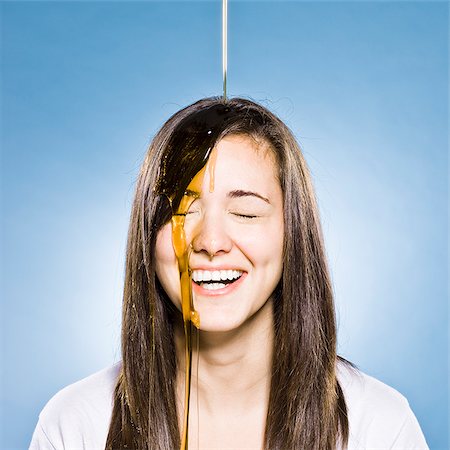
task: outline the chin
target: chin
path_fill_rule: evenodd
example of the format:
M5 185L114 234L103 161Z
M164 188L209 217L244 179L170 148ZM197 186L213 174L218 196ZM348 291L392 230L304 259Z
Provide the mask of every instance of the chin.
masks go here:
M244 326L245 322L246 322L245 318L239 317L234 316L228 312L227 314L221 313L217 311L211 312L212 311L203 312L199 309L200 323L200 331L203 332L213 333L228 332L236 330Z
M246 308L241 305L241 308L237 307L230 307L218 309L212 308L205 308L199 307L198 311L200 318L200 331L208 333L246 332L263 327L265 330L268 326L272 326L272 302L268 300L254 311L250 308Z

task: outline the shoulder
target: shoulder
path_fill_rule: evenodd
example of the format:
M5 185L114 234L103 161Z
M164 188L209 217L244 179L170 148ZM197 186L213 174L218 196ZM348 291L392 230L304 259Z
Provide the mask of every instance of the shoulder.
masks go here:
M337 376L343 390L349 413L353 412L364 415L375 415L381 412L397 416L405 413L409 407L407 399L395 389L357 369L340 362L338 365Z
M395 389L357 369L340 362L338 366L337 377L343 391L348 413L350 434L349 443L349 449L418 449L428 449L420 427L405 397Z
M97 448L105 445L113 404L113 397L114 391L121 366L121 362L91 375L66 387L53 396L45 406L39 416L39 420L32 439L30 449L53 448Z

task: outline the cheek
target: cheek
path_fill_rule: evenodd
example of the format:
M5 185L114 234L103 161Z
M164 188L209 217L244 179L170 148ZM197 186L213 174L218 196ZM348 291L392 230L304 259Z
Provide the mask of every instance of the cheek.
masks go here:
M177 263L172 244L172 235L171 237L172 228L170 223L167 223L158 233L155 247L156 269L156 274L163 288L173 302L177 304L179 303L180 289Z
M171 224L167 222L159 231L157 235L155 249L155 253L157 264L161 264L163 265L175 260L175 256L173 251L171 233Z
M275 269L282 265L284 241L283 224L275 223L269 227L254 228L251 233L244 233L241 231L236 240L240 249L254 265L271 267Z

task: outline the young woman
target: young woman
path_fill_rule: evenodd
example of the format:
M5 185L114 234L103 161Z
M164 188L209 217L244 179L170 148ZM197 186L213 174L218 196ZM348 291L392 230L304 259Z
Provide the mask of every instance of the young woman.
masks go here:
M60 391L42 411L31 445L31 449L179 449L184 435L185 387L185 343L194 322L198 328L194 335L188 449L289 449L330 450L338 448L361 449L428 449L419 425L405 398L391 388L362 373L336 355L336 329L332 291L324 251L318 214L309 174L299 147L288 128L268 110L250 100L210 98L198 101L173 115L154 138L141 170L132 211L128 240L122 326L122 362ZM187 273L189 277L181 294L180 276ZM186 310L186 298L192 291L192 301Z

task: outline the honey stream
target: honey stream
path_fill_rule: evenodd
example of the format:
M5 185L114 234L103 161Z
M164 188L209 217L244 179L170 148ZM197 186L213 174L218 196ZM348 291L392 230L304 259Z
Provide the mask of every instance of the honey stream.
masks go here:
M207 149L205 154L206 164L197 172L188 185L176 211L172 211L172 242L177 261L179 271L181 291L181 305L185 338L185 397L183 423L183 429L180 450L188 450L189 415L192 366L192 343L193 327L200 328L200 317L193 304L191 271L189 265L189 261L191 246L187 244L185 229L185 221L187 212L194 201L200 197L204 178L207 170L209 174L209 189L211 193L214 189L214 171L217 152L213 146L217 135L216 127L220 124L224 124L231 116L230 110L226 107L217 107L199 113L196 117L189 120L184 125L184 130L187 134L182 132L174 144L174 149L187 143L182 138L190 139L192 131L196 136L199 130L200 134L199 148ZM223 74L223 101L227 100L227 0L222 0L222 52ZM197 351L199 351L199 334L197 330ZM170 196L170 204L174 201L175 196ZM173 180L176 186L180 180ZM164 168L163 173L167 173Z
M228 13L228 0L222 0L222 55L223 77L223 99L226 100L227 98L227 45Z

